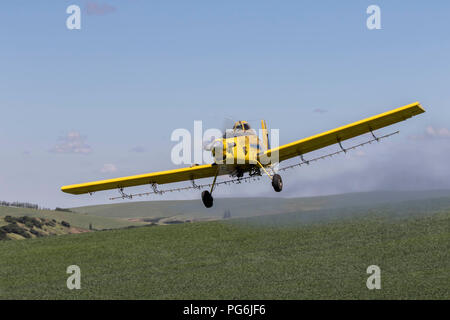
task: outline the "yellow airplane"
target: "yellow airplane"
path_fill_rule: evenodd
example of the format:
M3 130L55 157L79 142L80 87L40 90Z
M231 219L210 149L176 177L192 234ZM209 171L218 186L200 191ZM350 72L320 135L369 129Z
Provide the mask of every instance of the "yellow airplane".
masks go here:
M266 122L261 120L263 138L261 142L256 133L245 120L236 122L231 133L213 141L206 149L211 151L214 158L214 163L205 165L198 165L177 169L91 182L64 186L60 189L64 192L72 194L82 194L118 188L123 197L132 197L123 194L123 188L148 184L152 186L155 193L163 193L157 190L156 185L173 183L191 180L195 188L194 180L213 177L213 181L210 185L210 190L203 191L201 197L204 204L207 208L212 207L213 203L212 193L216 184L217 176L227 175L241 179L246 172L250 177L259 176L265 174L269 177L276 192L280 192L284 186L280 175L275 173L274 166L285 160L298 156L303 160L303 155L310 152L338 143L343 152L347 151L342 147L341 142L369 132L373 135L374 139L378 140L373 131L402 121L425 112L420 103L416 102L396 109L300 140L270 149Z

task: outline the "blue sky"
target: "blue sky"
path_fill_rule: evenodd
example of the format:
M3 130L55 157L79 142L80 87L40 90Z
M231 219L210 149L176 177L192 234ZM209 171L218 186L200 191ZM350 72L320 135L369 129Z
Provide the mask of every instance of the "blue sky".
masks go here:
M0 108L1 112L0 141L0 199L30 201L51 207L104 203L114 191L79 197L63 194L59 189L62 185L173 168L169 154L175 143L170 141L172 130L179 128L193 129L193 120L203 120L205 127L222 127L225 118L257 120L266 118L270 128L280 128L280 143L286 143L419 100L428 113L381 131L385 133L399 129L401 134L379 145L366 147L356 154L324 161L284 176L285 188L281 196L299 196L381 189L410 189L449 188L448 170L450 114L450 26L448 1L182 1L55 1L4 1L0 6ZM217 189L217 196L275 196L269 183L263 181L252 186ZM73 3L81 7L81 30L68 30L66 8ZM368 30L366 8L374 3L381 8L381 30ZM196 191L161 198L198 198Z

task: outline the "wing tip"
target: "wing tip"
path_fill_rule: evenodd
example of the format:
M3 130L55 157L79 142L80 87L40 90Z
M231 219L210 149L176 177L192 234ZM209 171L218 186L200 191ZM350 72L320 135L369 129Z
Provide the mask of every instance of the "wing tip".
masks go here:
M415 103L419 110L419 114L421 113L425 113L426 111L420 103L421 102L417 102Z
M75 190L71 187L73 186L68 185L66 186L62 186L60 189L62 192L70 194L78 194L72 190Z

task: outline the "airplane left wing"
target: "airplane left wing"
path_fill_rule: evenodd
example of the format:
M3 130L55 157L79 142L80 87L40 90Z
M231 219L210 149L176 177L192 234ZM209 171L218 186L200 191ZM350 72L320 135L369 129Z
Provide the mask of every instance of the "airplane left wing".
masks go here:
M275 148L269 150L260 155L262 157L266 156L270 157L274 152L278 152L279 162L297 156L305 154L309 152L317 150L366 133L400 122L417 115L425 112L419 102L414 103L368 118L313 136L300 140Z
M64 186L60 189L64 192L72 194L81 194L112 189L118 189L128 187L155 183L158 184L164 184L184 181L205 178L215 176L219 166L212 164L201 165L178 169L131 176L85 183ZM219 175L228 173L226 172L219 171Z

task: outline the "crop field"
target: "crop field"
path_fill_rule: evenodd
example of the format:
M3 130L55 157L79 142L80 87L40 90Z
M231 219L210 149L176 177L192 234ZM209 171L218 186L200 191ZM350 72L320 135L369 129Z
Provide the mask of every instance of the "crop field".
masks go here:
M309 219L301 212L250 218L121 229L23 240L0 242L0 299L266 299L449 299L450 267L450 218L449 199L443 198L418 203L404 202L393 205L381 205L370 208L338 209L322 211L320 219ZM66 286L66 267L76 264L81 268L81 290L69 290ZM367 275L366 270L369 265L378 265L381 270L381 290L368 290L366 286ZM333 210L344 216L338 219L328 218L337 214Z

